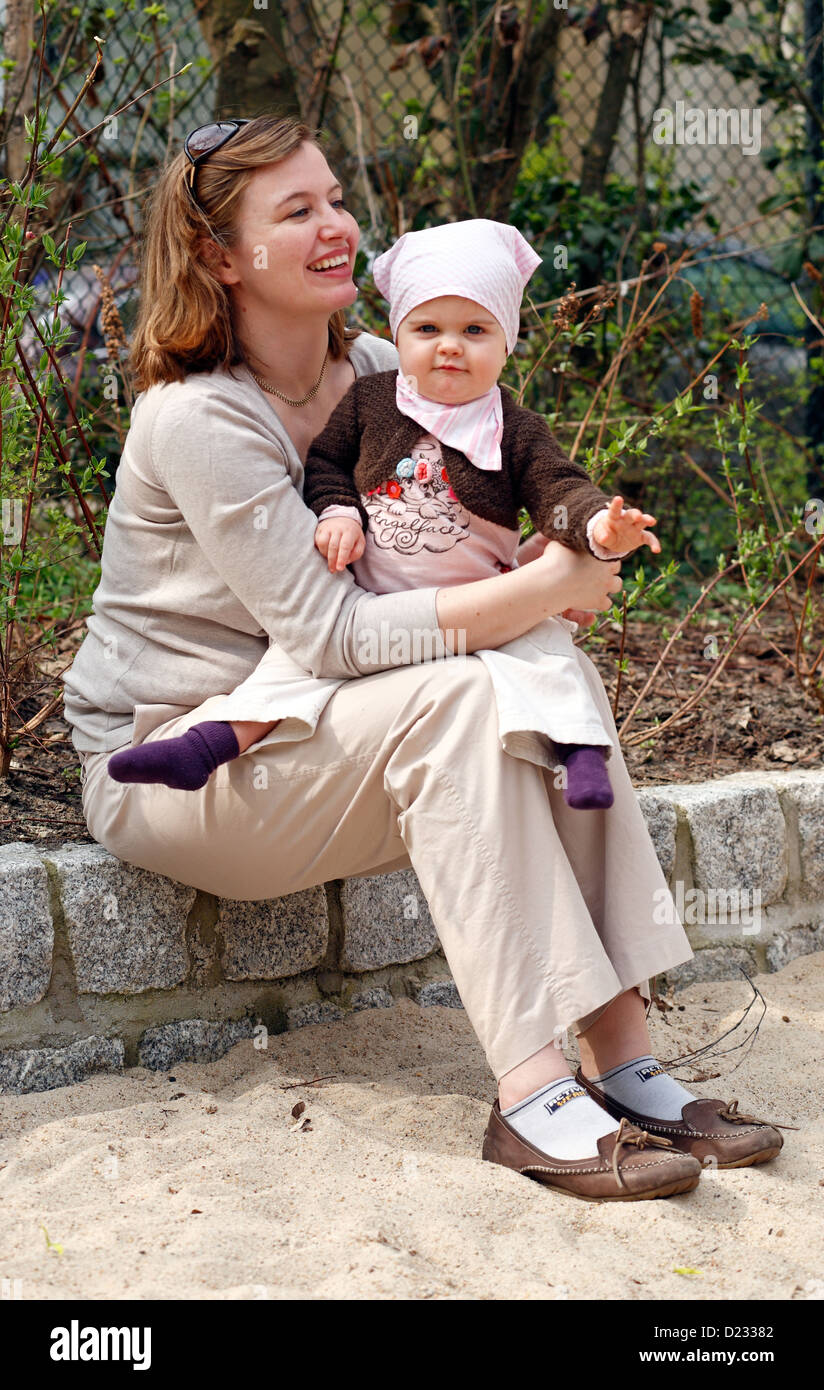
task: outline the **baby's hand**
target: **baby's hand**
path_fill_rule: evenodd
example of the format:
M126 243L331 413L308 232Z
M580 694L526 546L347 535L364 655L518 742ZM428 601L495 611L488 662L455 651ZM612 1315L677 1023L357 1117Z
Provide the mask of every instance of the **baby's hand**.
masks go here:
M656 522L654 517L637 509L623 509L623 498L619 495L612 498L608 507L608 516L600 517L592 529L592 539L605 548L619 554L635 549L647 543L655 554L662 550L657 535L643 528Z
M342 570L351 561L358 560L363 555L365 547L365 539L362 525L350 518L341 516L329 518L318 523L314 539L316 547L327 558L329 571L334 572Z

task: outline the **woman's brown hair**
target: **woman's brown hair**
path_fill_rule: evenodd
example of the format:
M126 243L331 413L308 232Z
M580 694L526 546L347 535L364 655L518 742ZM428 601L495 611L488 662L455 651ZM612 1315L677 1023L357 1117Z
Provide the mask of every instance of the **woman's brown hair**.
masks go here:
M139 392L157 383L183 379L187 373L229 366L244 359L234 331L228 289L214 277L202 255L204 239L229 247L237 232L236 219L242 194L258 166L282 161L308 140L322 149L322 135L293 116L257 116L197 167L196 182L198 209L189 192L187 176L191 166L183 151L164 170L148 204L144 230L139 309L129 358L135 386ZM333 312L329 321L329 349L332 360L348 357L347 345L361 330L346 328L343 309Z

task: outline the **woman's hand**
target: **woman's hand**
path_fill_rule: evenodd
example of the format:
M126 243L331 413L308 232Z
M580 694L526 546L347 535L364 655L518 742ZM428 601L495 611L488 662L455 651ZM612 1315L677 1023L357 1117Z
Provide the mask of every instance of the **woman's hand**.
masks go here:
M542 554L549 540L540 531L535 531L524 541L519 546L516 554L519 567L532 561Z
M314 542L317 549L327 558L329 571L334 572L343 570L349 562L360 559L365 550L365 539L362 525L349 517L329 517L319 522L315 532Z
M568 608L563 611L560 616L583 626L588 626L596 619L596 612L587 610L586 611L576 608Z
M534 531L518 548L517 555L519 567L523 567L543 554L548 544L548 538L538 531ZM588 626L595 620L596 612L573 607L564 610L560 616L584 626Z
M562 610L562 615L577 621L593 621L596 612L608 609L623 586L620 574L620 560L602 561L587 552L575 551L555 540L549 540L542 553L533 560L534 565L546 567L554 582L559 583L576 606Z

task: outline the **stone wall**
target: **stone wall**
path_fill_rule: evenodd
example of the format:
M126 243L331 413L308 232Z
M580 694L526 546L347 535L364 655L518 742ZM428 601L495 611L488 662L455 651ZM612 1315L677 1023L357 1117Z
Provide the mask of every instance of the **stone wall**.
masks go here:
M67 843L53 851L17 842L0 848L0 1091L44 1090L129 1064L164 1070L180 1060L213 1060L243 1036L264 1040L267 1033L343 1017L348 1010L390 1006L400 994L428 1004L461 1006L414 870L332 882L266 903L224 900L121 862L98 845ZM657 980L659 990L698 981L778 969L795 956L824 948L824 772L745 772L704 784L645 788L637 793L659 858L696 957Z

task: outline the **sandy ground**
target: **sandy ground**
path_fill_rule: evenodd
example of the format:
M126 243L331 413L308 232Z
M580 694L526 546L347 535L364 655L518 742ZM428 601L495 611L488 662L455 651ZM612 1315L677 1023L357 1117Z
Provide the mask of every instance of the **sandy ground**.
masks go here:
M542 1299L820 1299L824 1294L824 960L823 952L756 979L769 1007L753 1046L704 1065L722 1076L693 1087L697 1095L738 1096L741 1110L794 1125L777 1160L760 1167L705 1174L694 1193L639 1203L591 1204L549 1191L530 1179L481 1160L480 1149L495 1083L463 1011L420 1007L410 1001L273 1037L265 1051L244 1040L216 1064L178 1065L169 1075L138 1069L41 1094L0 1099L0 1278L21 1280L23 1299ZM752 995L744 980L692 986L674 998L687 1007L651 1019L654 1049L663 1060L703 1045L733 1024ZM312 1125L296 1130L291 1108L303 1100ZM331 1073L335 1076L315 1086L291 1084Z

